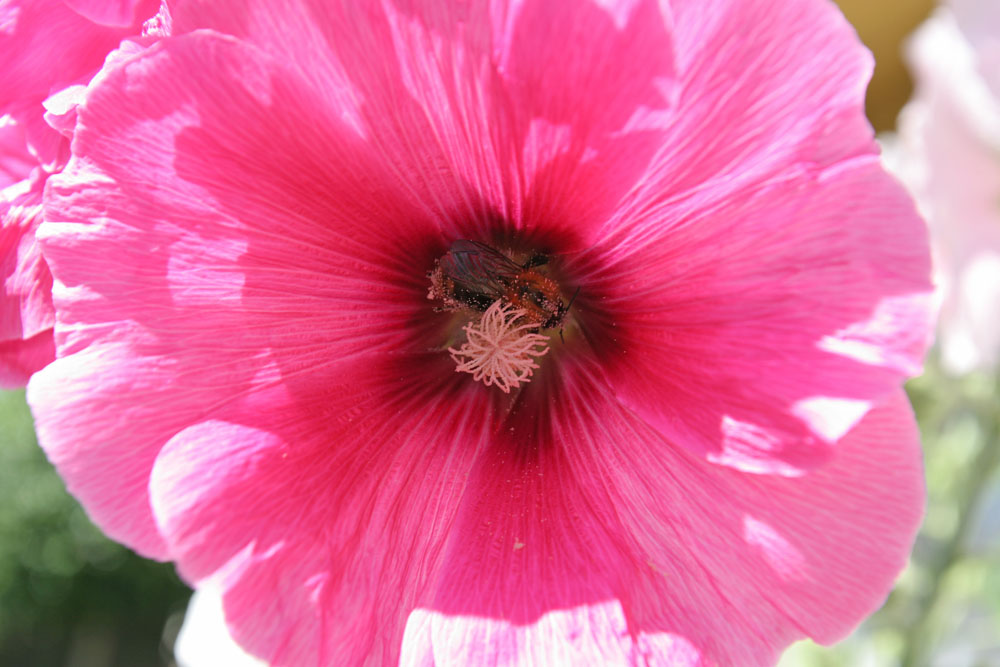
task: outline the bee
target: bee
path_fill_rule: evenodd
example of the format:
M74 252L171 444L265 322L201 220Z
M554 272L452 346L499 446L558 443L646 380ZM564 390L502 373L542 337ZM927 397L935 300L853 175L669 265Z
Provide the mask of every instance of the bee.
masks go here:
M442 298L448 307L465 306L484 313L495 301L502 299L525 312L525 317L540 329L549 329L561 326L573 300L566 304L562 301L558 284L535 268L548 263L548 258L541 254L534 255L521 265L490 246L475 241L460 239L453 242L449 250L438 262L431 274L432 288L428 298Z

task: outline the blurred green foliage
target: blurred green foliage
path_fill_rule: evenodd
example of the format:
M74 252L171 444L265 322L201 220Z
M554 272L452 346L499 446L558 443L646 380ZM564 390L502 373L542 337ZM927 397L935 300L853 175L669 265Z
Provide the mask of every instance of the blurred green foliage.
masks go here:
M171 565L146 560L104 537L71 497L37 445L23 391L0 393L0 665L7 667L151 667L171 664L172 637L163 637L168 617L182 613L190 592L178 579Z

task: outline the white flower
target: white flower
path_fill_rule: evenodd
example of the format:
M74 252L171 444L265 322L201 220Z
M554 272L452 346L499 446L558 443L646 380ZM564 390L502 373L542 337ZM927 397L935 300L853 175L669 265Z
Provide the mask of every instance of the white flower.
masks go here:
M1000 68L1000 4L992 0L955 0L950 7L942 7L914 34L907 52L915 80L915 95L899 116L899 145L890 150L889 164L913 191L931 227L942 304L939 337L944 365L952 372L963 373L978 368L994 367L1000 359Z

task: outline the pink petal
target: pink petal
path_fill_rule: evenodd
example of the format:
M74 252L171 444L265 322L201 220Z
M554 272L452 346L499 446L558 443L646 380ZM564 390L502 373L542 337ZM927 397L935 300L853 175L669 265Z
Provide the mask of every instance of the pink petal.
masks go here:
M35 238L36 227L41 221L41 193L45 180L44 174L37 170L32 178L10 186L0 194L0 278L3 282L0 291L0 386L6 388L23 387L31 375L54 359L55 352L52 329L55 319L51 293L52 277Z
M484 409L482 393L466 392L451 402L421 391L407 397L406 404L359 404L357 395L344 391L308 401L287 402L277 393L267 398L268 415L241 409L237 419L273 423L264 429L221 421L207 421L181 432L164 447L156 462L151 483L156 517L183 574L194 581L210 575L221 576L228 622L236 640L275 665L396 663L405 618L413 606L426 599L441 561L443 544L464 490L472 462L482 451L490 431L474 416ZM386 386L380 377L370 387Z
M435 1L395 4L303 2L269 3L188 2L176 7L174 29L179 32L207 26L253 42L297 67L387 159L430 210L451 223L452 236L488 235L498 215L529 234L556 230L585 246L633 182L657 142L638 134L621 135L636 107L664 108L674 75L669 22L656 2L546 2L451 3ZM468 187L455 194L454 178Z
M5 29L0 32L0 112L17 102L39 103L52 92L71 84L85 82L103 63L105 55L115 47L121 39L138 31L138 26L146 17L139 17L130 25L119 27L106 27L94 23L74 11L61 0L34 0L30 2L16 1L0 5L0 23ZM139 3L144 9L155 4L148 0ZM79 5L93 7L96 3L80 0Z
M495 618L471 616L454 616L425 609L414 609L407 622L401 654L400 667L421 667L439 665L469 665L492 664L515 665L575 665L579 664L608 665L668 665L672 667L690 667L707 665L700 650L682 637L668 633L637 632L635 637L630 636L627 619L618 600L548 612L531 624L521 625Z
M52 277L35 237L36 229L41 222L42 204L42 189L45 182L43 174L24 184L27 190L10 201L0 200L0 275L3 281L3 288L0 292L0 340L27 339L52 328L55 319L51 293Z
M605 232L619 234L621 242L659 237L668 229L663 216L681 215L718 206L726 194L787 177L789 170L821 169L844 159L876 152L871 129L862 113L866 87L872 68L872 59L838 9L830 3L806 1L678 0L672 3L677 79L674 105L666 112L639 110L624 131L645 135L659 148L642 173L631 180L636 185L620 203Z
M594 276L594 284L583 284L578 304L581 320L592 324L587 334L597 354L604 358L620 399L669 439L711 459L743 469L791 474L824 461L832 444L857 423L871 405L897 388L902 378L917 373L928 342L933 310L926 231L906 193L882 171L873 155L811 174L792 171L781 180L736 192L711 209L663 220L663 237L624 246L609 242L578 258L577 274Z
M166 560L168 554L152 519L147 490L150 470L158 448L180 424L198 414L200 406L210 404L215 394L206 390L192 398L183 396L169 404L177 414L159 412L166 404L157 393L159 381L176 379L158 371L155 360L141 358L124 360L120 351L110 346L91 346L87 352L58 359L31 377L27 395L35 417L38 439L65 482L69 491L81 501L91 518L109 537L125 543L142 555ZM115 392L135 398L127 413L119 406L102 398Z
M52 329L41 332L28 339L16 339L0 340L0 387L7 389L25 387L33 373L37 372L53 360L55 355L55 349Z
M668 627L699 647L720 646L714 652L718 664L772 663L786 643L807 636L827 645L841 639L883 602L895 578L904 566L923 514L924 486L919 434L905 395L899 390L874 410L840 442L830 464L801 478L764 477L693 462L689 457L665 458L659 448L626 455L644 481L630 487L619 463L603 469L608 487L622 491L619 505L625 530L637 537L637 551L650 557L645 586L637 586L635 611L640 627L656 618L667 619ZM695 611L680 601L699 598L705 603ZM671 493L664 486L671 475L677 476Z
M429 186L419 190L429 202L441 197L431 178L450 172L472 185L473 207L453 203L459 216L482 217L484 209L532 232L540 221L575 238L571 246L586 247L603 224L644 230L651 213L668 204L687 208L741 186L770 178L790 163L822 165L875 150L870 129L860 112L872 61L836 8L810 2L750 3L719 0L709 9L698 3L679 3L672 10L653 2L536 2L459 5L436 2L412 3L403 10L350 3L341 8L303 1L280 7L265 2L241 3L239 9L217 2L189 2L175 8L176 31L208 26L249 40L294 63L406 173L408 182ZM733 62L741 62L741 80L729 82ZM768 26L748 34L745 25ZM817 40L825 43L822 52L811 47Z
M79 113L73 159L64 172L50 179L43 232L45 253L56 278L54 294L59 310L56 338L61 360L33 382L29 392L42 446L95 521L110 535L151 556L166 557L151 514L146 483L160 448L180 431L247 393L280 382L305 396L340 385L353 364L380 350L408 350L414 313L428 313L425 277L435 251L407 240L414 229L429 230L436 224L415 212L406 193L388 188L387 166L309 94L296 77L253 49L209 33L164 42L126 61L94 85ZM112 466L114 474L93 476L90 468ZM129 491L108 494L109 482Z
M377 152L392 170L386 177L411 192L414 205L453 230L457 224L482 226L518 203L506 196L517 175L510 170L509 122L498 109L492 74L486 66L482 32L488 28L482 15L482 4L438 3L436 20L446 24L449 12L468 12L463 29L473 44L467 48L439 44L418 15L412 17L388 4L364 3L291 2L280 5L259 1L232 3L224 2L187 2L176 7L173 13L175 35L204 26L232 34L259 46L291 69L296 69L316 94L316 102L333 111Z
M840 443L830 465L800 478L761 476L712 465L668 443L580 377L556 395L551 423L538 425L538 444L517 441L493 448L472 474L432 604L424 604L410 617L405 644L409 664L573 664L632 664L644 658L650 664L770 664L787 643L807 635L828 643L845 635L883 600L905 560L921 518L923 485L918 433L902 392L874 411Z
M65 4L82 16L97 24L105 26L126 28L138 26L146 19L155 14L159 6L159 0L64 0Z
M41 166L46 172L51 173L62 168L69 159L70 144L66 137L55 130L45 122L43 105L33 101L23 101L6 106L7 116L18 126L25 148L32 159L32 167Z
M44 113L40 118L36 115L31 120L38 124L42 124L50 134L62 135L62 143L57 145L56 158L50 171L61 171L69 160L69 140L73 138L76 127L78 107L84 103L89 88L97 84L120 64L140 53L158 40L160 36L153 34L144 34L143 36L125 39L112 51L107 56L102 67L87 84L74 84L55 92L43 101Z
M586 2L571 3L538 1L499 3L505 11L493 28L494 60L516 124L516 145L527 190L521 216L530 223L542 222L571 236L578 248L590 245L601 226L614 217L622 199L632 191L660 147L662 126L650 127L645 120L670 116L678 90L671 11L665 3L638 1Z
M28 150L26 139L23 130L13 117L4 114L0 119L0 191L17 182L26 179L37 163ZM0 201L6 195L0 194Z
M50 172L59 171L69 158L69 143L63 135L71 137L73 117L62 118L57 114L46 114L42 104L49 96L64 93L66 88L82 88L104 63L105 57L122 39L139 33L143 20L156 11L156 0L124 0L114 3L77 0L66 3L61 0L41 0L30 2L13 0L0 6L0 113L13 116L21 127L31 154ZM84 18L88 12L109 23L103 25ZM76 4L83 13L76 13L70 4ZM46 117L53 120L52 128L46 122Z

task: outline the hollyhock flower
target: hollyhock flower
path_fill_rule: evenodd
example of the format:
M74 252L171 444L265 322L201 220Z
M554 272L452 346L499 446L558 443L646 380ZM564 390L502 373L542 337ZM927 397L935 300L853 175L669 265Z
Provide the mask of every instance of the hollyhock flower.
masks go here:
M107 55L125 37L138 34L142 22L156 11L157 2L149 0L124 0L114 3L79 0L0 1L0 187L6 188L0 195L0 269L4 284L0 296L0 387L24 386L31 374L54 359L53 329L54 315L50 292L52 279L35 239L35 231L41 220L42 194L47 177L63 168L68 159L76 97L102 65Z
M896 163L901 177L912 188L931 225L943 300L940 324L942 362L951 372L962 373L978 368L995 367L1000 358L1000 78L1000 7L994 2L963 2L940 8L914 35L908 50L916 84L914 97L900 115Z
M812 0L425 2L287 2L180 1L171 9L174 34L105 73L78 110L72 162L48 183L40 239L55 278L57 360L32 377L28 391L41 442L71 489L106 532L148 556L174 560L187 581L220 585L230 630L242 647L274 664L761 664L799 636L836 641L880 603L905 560L921 515L923 488L917 432L899 382L919 370L928 337L929 265L925 232L906 193L882 169L861 104L872 62L831 4ZM495 372L458 372L464 360L497 358L508 355Z

